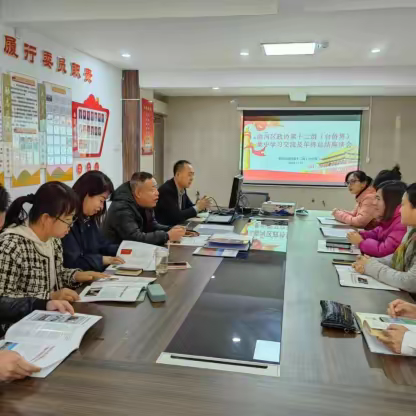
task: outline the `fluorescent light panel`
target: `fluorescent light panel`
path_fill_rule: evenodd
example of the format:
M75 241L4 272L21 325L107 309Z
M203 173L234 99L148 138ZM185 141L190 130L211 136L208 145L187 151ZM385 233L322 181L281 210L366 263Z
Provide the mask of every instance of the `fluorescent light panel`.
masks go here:
M266 55L270 56L273 55L310 55L315 53L316 43L312 42L313 43L286 43L264 44L262 45L264 49Z

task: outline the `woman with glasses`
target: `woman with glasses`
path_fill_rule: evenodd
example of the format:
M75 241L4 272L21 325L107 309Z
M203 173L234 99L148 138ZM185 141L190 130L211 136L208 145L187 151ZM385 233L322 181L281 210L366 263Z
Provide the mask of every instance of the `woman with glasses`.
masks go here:
M106 202L114 190L111 180L103 173L99 171L89 171L80 177L73 186L73 189L78 196L79 201L77 209L77 218L69 233L62 239L64 254L64 266L71 268L79 268L83 270L90 270L103 271L108 265L125 263L122 259L116 256L119 245L110 243L103 235L100 228L106 213Z
M76 301L80 298L74 289L82 283L109 276L92 271L81 271L77 269L68 269L63 266L63 253L61 239L69 232L74 220L74 215L78 206L78 198L75 192L65 184L58 182L49 182L40 186L36 193L17 198L11 205L6 215L5 229L0 236L0 296L5 296L17 298L28 297L43 299ZM31 208L28 215L24 209L24 204L30 204Z
M359 170L350 172L346 175L345 182L348 187L350 193L356 197L356 205L353 211L349 211L338 209L333 209L333 215L336 220L354 227L370 229L374 228L377 224L375 219L377 216L377 210L375 202L376 193L375 189L371 186L372 182L372 178L366 175L365 172Z

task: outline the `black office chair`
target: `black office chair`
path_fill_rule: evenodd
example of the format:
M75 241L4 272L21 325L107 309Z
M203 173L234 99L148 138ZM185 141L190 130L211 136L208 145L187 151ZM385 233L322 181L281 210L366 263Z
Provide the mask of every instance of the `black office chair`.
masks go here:
M240 206L244 208L249 208L254 209L261 208L263 203L269 201L270 197L268 193L258 192L242 192L239 203Z

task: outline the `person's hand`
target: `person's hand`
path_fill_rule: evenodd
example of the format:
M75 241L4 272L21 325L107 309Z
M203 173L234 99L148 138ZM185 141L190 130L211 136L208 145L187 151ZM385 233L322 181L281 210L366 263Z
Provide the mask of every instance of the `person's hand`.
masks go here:
M78 293L71 289L65 288L60 290L52 292L51 292L50 296L51 300L63 300L71 302L74 302L80 299Z
M405 301L400 299L396 299L388 305L387 313L394 318L401 316L416 319L416 305Z
M358 246L364 240L359 233L354 231L355 232L350 232L347 234L347 238L350 243L355 245Z
M22 379L26 377L31 375L33 373L38 372L42 369L33 365L28 362L19 354L13 351L5 350L0 351L0 381L11 381L17 379Z
M110 277L110 275L103 273L92 271L85 271L81 272L79 271L75 273L74 277L77 282L82 283L88 282L96 280Z
M335 207L332 211L332 215L334 215L336 211L338 211L337 207L336 209Z
M210 199L205 196L197 202L196 205L198 212L203 211L209 208L211 204L211 203Z
M405 334L408 330L407 328L401 325L391 324L387 329L382 331L381 335L377 336L377 339L387 346L391 350L396 354L400 354L403 340Z
M185 237L196 237L200 235L198 232L190 230L186 230L185 235Z
M117 264L123 264L126 262L120 257L115 257L107 256L103 256L103 265L108 266L108 265Z
M183 236L185 235L186 231L187 230L183 227L179 226L175 226L175 227L168 231L169 241L174 242L180 241Z
M47 302L46 309L48 311L57 311L61 313L65 313L68 312L72 315L74 314L74 310L72 306L68 301L62 300L51 300Z

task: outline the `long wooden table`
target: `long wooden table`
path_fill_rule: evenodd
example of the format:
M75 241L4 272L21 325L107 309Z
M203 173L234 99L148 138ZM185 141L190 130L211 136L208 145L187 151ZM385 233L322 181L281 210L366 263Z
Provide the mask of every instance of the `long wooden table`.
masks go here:
M320 328L320 299L330 299L350 304L355 311L383 313L389 302L398 297L409 300L406 293L340 287L336 273L331 263L332 255L317 253L317 240L322 237L316 217L323 212L311 212L310 216L290 220L286 272L281 361L281 377L277 378L155 364L156 359L169 343L220 263L222 259L191 256L194 248L173 247L171 260L188 260L193 268L185 271L171 271L159 280L168 295L167 304L153 305L147 300L139 305L101 304L76 304L77 312L103 315L103 319L84 337L80 350L74 353L47 378L42 380L30 379L0 386L0 415L6 415L211 415L291 415L295 416L350 415L416 415L416 359L401 357L375 355L370 353L361 335L350 335Z

